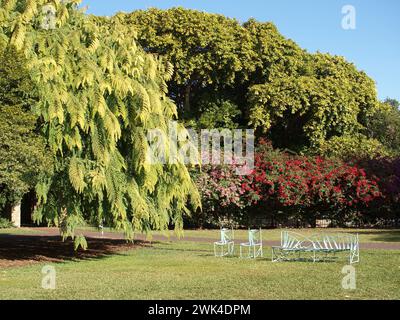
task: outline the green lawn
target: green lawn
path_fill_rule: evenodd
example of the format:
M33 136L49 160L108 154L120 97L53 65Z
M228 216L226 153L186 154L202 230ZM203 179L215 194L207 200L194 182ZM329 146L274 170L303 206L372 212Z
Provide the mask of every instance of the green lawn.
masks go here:
M57 289L52 292L41 288L41 268L46 264L0 270L0 299L400 299L400 251L385 251L373 250L361 252L361 263L356 265L357 277L357 289L353 291L344 290L340 284L344 275L340 273L346 262L345 258L332 262L318 263L298 262L270 263L270 248L265 248L265 259L255 261L243 260L236 258L213 258L211 244L182 242L174 243L155 243L152 247L140 247L136 249L97 259L81 261L72 261L54 264L57 272Z
M35 228L23 228L19 229L17 228L13 228L11 229L0 229L0 234L4 234L21 235L33 235L41 233L40 231L35 230Z

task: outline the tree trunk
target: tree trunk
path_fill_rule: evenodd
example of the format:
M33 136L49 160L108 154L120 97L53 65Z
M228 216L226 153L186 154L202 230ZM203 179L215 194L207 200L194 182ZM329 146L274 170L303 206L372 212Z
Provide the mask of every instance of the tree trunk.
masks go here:
M11 220L15 227L20 228L21 226L21 203L19 203L13 207L12 210L11 216Z
M191 113L190 99L191 91L191 85L189 84L187 84L185 88L184 105L184 117L186 118L190 117Z

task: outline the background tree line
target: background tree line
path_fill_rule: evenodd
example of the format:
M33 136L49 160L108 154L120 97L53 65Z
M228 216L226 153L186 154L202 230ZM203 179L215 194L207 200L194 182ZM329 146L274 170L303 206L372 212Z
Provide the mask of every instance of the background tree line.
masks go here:
M258 130L258 134L271 140L276 148L288 148L294 151L333 154L340 151L328 147L332 144L345 146L348 151L356 146L358 154L361 148L364 154L374 155L378 154L389 155L400 151L400 134L398 129L400 118L397 101L388 99L385 103L378 101L375 83L365 72L358 70L354 64L348 62L342 57L319 53L311 54L301 48L293 41L282 36L273 24L260 22L252 19L242 24L238 21L224 16L180 8L166 10L152 9L117 15L117 19L137 31L139 42L146 51L163 57L174 65L174 75L168 83L170 96L177 104L181 117L191 126L203 128L252 126Z

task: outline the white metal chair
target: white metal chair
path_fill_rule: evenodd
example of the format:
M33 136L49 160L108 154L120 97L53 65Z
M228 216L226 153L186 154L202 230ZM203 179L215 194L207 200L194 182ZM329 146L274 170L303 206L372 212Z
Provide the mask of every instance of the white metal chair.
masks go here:
M234 253L234 231L229 229L225 228L221 229L221 240L217 242L214 243L214 251L215 257L219 257L232 256Z
M240 246L240 258L255 259L259 257L263 257L263 253L262 234L261 229L257 230L249 230L248 236L249 238L249 242L247 243L241 243Z

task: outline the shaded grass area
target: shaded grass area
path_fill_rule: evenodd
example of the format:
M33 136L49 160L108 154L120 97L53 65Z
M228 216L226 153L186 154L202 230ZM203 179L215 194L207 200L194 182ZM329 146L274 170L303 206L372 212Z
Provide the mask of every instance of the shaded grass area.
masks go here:
M0 234L0 269L5 268L21 266L42 262L47 262L52 263L70 261L76 261L92 259L99 259L108 255L113 255L117 252L125 250L134 249L145 244L141 242L129 243L123 240L101 239L97 239L87 238L89 249L85 251L75 251L73 241L69 239L63 242L60 236L47 236L19 234Z
M260 260L241 260L237 258L214 258L211 245L204 243L183 242L173 243L156 243L151 247L141 247L135 250L124 251L109 255L103 255L95 259L73 260L60 263L53 263L57 272L57 289L52 291L41 289L42 274L41 269L46 263L16 268L0 269L0 299L201 299L330 299L400 299L400 251L361 251L361 263L356 265L357 279L357 289L353 291L344 290L341 285L344 276L341 272L347 261L345 257L341 257L337 261L320 263L296 262L272 263L270 249L264 248L265 258Z

